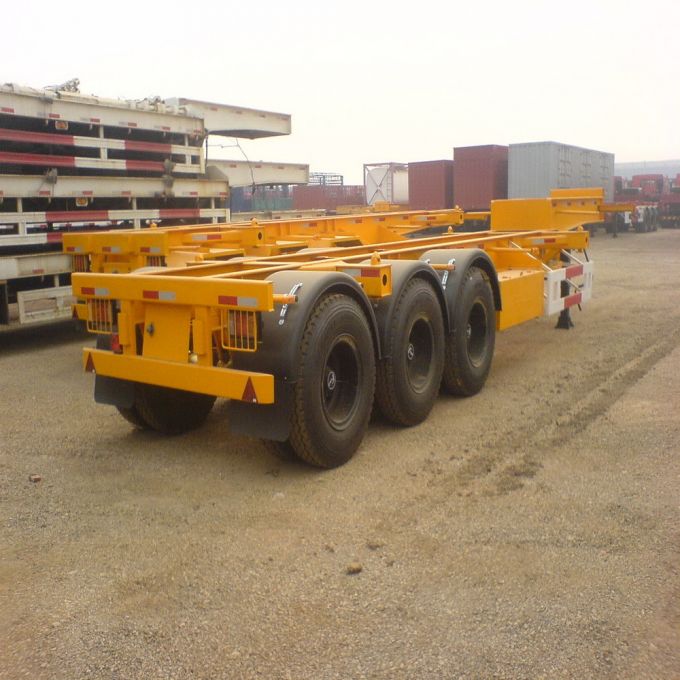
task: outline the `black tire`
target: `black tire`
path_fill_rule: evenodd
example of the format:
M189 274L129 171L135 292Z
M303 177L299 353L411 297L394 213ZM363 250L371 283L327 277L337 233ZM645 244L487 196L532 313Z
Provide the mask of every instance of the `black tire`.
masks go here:
M445 334L441 307L435 291L425 280L414 278L406 285L397 302L386 335L385 358L378 365L376 389L376 403L380 412L389 420L398 425L411 426L420 423L428 417L438 395L444 367Z
M453 315L453 331L448 335L445 350L445 364L442 385L448 393L460 396L471 396L479 392L485 384L491 365L494 351L496 322L494 301L490 284L484 272L476 267L471 267L463 279Z
M363 439L370 418L375 388L375 356L372 336L367 320L358 303L346 295L332 294L322 298L317 304L306 324L299 353L298 378L296 384L289 442L298 457L308 463L323 468L332 468L343 464L351 458Z
M152 385L135 383L135 399L133 409L133 416L138 418L150 428L165 434L179 434L199 427L206 419L214 403L216 398L212 396Z
M301 462L291 445L289 441L262 440L266 450L273 456L283 462Z
M116 407L122 417L138 429L148 429L149 426L140 415L135 405L129 408L121 407Z

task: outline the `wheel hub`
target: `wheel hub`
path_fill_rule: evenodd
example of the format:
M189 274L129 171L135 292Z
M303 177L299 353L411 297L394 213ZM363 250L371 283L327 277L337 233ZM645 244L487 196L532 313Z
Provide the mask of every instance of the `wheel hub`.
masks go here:
M329 370L327 374L326 381L326 386L329 391L333 391L337 384L337 377L335 371Z
M412 361L415 357L415 348L413 343L409 343L407 350L407 357L409 361Z

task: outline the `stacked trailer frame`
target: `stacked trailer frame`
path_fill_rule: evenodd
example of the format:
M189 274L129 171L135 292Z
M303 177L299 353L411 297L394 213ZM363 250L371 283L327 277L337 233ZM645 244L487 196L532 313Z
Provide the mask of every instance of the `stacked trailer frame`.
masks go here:
M242 162L216 161L208 166L204 144L210 134L257 138L290 133L290 115L185 99L116 100L83 95L71 84L61 89L35 89L10 84L0 85L0 326L69 316L69 261L59 252L61 233L86 229L139 228L152 223L172 224L223 223L229 220L229 178L241 181L247 173L253 181L306 182L308 166L285 164L262 164L244 169ZM10 318L10 303L16 303L18 319Z

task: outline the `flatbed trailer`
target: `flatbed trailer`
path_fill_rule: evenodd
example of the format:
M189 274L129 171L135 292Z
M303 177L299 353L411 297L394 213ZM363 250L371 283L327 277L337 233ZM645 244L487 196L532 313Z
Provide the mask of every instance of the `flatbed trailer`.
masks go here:
M134 426L175 434L200 426L217 398L229 398L233 431L278 442L306 462L321 467L335 467L349 461L363 439L374 404L387 419L400 426L412 426L426 419L441 388L459 396L473 396L483 387L492 364L496 331L579 305L591 297L593 266L586 253L590 235L578 223L595 221L602 199L575 190L558 198L497 202L492 207L492 226L496 215L497 230L473 233L447 233L419 238L412 228L390 228L386 239L379 230L349 245L333 234L331 248L308 245L324 231L317 227L291 252L279 247L269 252L247 251L246 241L259 233L261 225L243 225L238 240L242 251L222 260L182 262L181 266L149 267L127 273L112 273L106 260L98 261L100 270L73 274L73 289L82 302L88 330L97 335L97 348L84 348L84 369L96 374L95 400L115 406ZM210 230L185 230L174 253L183 252L185 236L216 234L222 248L231 229L212 226Z

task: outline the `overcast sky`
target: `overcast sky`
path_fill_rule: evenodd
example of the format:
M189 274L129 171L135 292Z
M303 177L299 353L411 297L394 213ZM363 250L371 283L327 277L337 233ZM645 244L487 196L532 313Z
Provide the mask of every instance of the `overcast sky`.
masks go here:
M293 132L290 137L241 142L249 159L309 163L311 170L343 173L346 183L361 183L363 163L451 158L453 146L552 140L616 153L616 161L680 159L680 0L631 1L621 0L574 0L563 2L528 0L448 2L316 1L203 2L105 2L53 1L3 3L3 80L39 88L79 77L82 92L133 99L154 95L202 99L293 114ZM228 147L210 155L239 158L240 150Z

